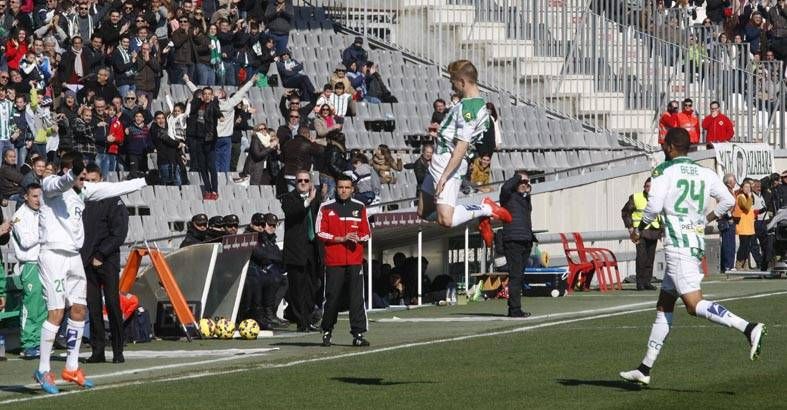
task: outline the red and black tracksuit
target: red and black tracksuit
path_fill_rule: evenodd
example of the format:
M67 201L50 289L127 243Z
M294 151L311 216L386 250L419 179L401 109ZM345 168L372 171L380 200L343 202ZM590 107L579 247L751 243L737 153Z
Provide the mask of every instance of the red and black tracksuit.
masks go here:
M325 243L325 256L324 261L326 268L324 287L325 293L322 326L323 331L332 331L343 301L349 296L350 327L352 335L357 336L367 331L367 321L364 303L364 282L362 266L364 255L364 247L362 243L368 241L370 234L365 205L361 202L353 199L343 201L337 198L324 203L318 212L315 230L319 239ZM337 241L336 238L344 237L353 232L359 236L359 242ZM346 286L349 295L342 294Z

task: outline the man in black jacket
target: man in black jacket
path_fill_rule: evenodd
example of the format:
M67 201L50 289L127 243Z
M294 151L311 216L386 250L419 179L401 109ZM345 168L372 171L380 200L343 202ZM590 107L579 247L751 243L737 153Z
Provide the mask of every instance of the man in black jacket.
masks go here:
M319 288L321 259L321 243L316 239L315 222L322 198L320 192L315 187L308 171L303 170L296 173L296 189L282 196L281 203L285 216L285 227L283 259L287 269L290 284L286 299L289 305L287 309L289 318L298 323L298 331L319 330L312 322L312 315L314 310L316 289Z
M288 323L279 319L276 315L276 310L288 286L286 272L282 263L282 253L276 242L276 228L278 224L278 217L270 213L264 215L260 213L254 213L246 233L258 233L258 245L252 252L249 269L244 290L243 305L246 316L256 319L263 329L272 329L273 327L286 326Z
M521 304L523 272L530 254L534 240L531 218L532 208L530 193L532 188L527 173L521 170L503 184L500 194L500 204L512 214L512 222L504 225L502 230L503 240L503 249L509 268L508 297L508 317L524 318L529 317L531 313L522 311Z
M185 238L180 244L180 248L204 242L208 239L208 234L207 230L208 222L208 218L206 214L201 213L193 216L189 224Z
M404 169L413 169L416 178L417 184L416 197L421 190L421 186L427 174L432 156L434 151L434 145L431 143L424 143L421 148L421 155L417 160L412 163L404 165Z
M217 122L221 115L217 99L215 99L211 88L205 87L204 89L195 91L191 104L191 109L187 122L187 141L191 162L190 166L192 170L200 172L202 179L205 183L205 188L203 199L214 200L218 199L218 176L216 168L215 153L216 155Z
M123 350L124 342L123 319L120 306L119 287L120 261L120 248L124 242L128 232L129 221L127 208L120 198L114 197L98 201L87 201L82 214L85 231L84 244L80 251L85 270L87 282L87 304L89 311L91 327L90 338L92 353L88 359L89 363L105 362L104 350L106 342L102 308L102 289L109 320L113 354L113 363L124 363ZM100 182L102 178L99 166L92 163L86 166L86 182Z

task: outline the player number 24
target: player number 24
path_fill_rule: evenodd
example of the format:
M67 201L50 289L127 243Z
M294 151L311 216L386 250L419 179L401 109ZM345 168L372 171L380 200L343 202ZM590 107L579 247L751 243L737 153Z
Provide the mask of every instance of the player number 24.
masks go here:
M692 200L697 202L697 209L701 212L704 208L704 195L705 181L699 181L699 190L696 190L695 180L679 179L677 182L677 186L681 191L681 192L675 203L674 208L676 213L684 214L688 214L688 208L682 205L688 196Z

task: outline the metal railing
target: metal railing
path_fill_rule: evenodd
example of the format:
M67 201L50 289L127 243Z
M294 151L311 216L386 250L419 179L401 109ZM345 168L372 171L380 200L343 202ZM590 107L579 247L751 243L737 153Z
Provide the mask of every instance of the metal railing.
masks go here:
M708 113L708 104L715 100L721 102L722 111L736 123L736 141L761 141L784 147L783 107L784 83L780 61L758 61L751 56L752 45L719 43L720 26L701 23L703 10L658 9L654 1L605 0L312 0L308 4L325 8L328 15L343 26L396 46L407 52L443 67L455 59L464 58L474 61L479 68L481 82L511 95L603 129L608 129L650 144L656 143L658 117L671 99L692 98L700 120Z

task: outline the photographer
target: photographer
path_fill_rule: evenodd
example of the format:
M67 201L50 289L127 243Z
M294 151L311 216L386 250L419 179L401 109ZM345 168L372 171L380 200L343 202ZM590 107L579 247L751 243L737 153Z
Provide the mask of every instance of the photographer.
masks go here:
M502 185L500 193L500 205L510 212L512 216L512 222L504 225L502 230L503 240L503 251L509 266L508 299L508 317L521 318L529 317L531 313L522 311L521 303L523 272L531 251L535 237L532 231L532 223L531 219L532 209L530 192L532 188L528 174L523 171L519 171Z

